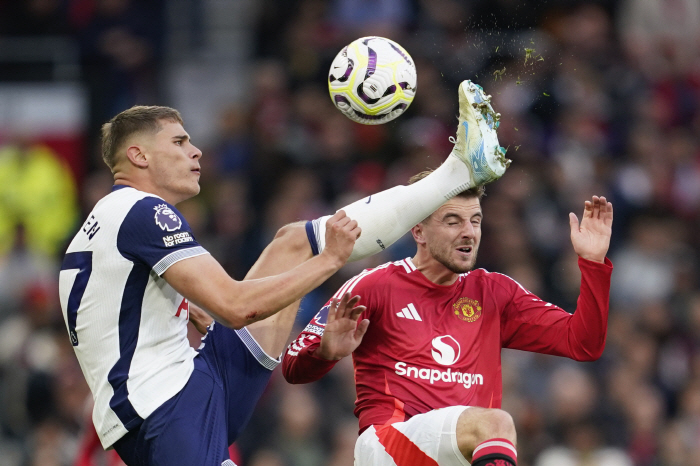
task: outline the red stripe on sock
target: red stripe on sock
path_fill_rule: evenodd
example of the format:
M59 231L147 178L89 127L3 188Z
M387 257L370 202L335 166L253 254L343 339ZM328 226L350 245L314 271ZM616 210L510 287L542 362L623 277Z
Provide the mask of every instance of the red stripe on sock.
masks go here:
M488 455L497 454L503 455L507 458L512 459L513 464L516 464L516 458L515 447L509 440L501 438L493 438L495 439L490 439L481 443L475 448L472 463L476 462L481 458Z
M406 436L391 425L384 425L377 428L376 433L380 443L383 445L386 451L393 459L397 466L438 466L437 462L422 451Z

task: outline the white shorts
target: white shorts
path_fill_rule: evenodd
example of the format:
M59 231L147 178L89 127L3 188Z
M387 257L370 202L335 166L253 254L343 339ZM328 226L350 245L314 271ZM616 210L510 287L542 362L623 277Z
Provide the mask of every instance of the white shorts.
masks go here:
M406 421L384 426L371 426L361 434L357 441L354 452L354 466L436 466L469 466L470 464L459 451L456 436L457 419L468 406L452 406L417 415Z

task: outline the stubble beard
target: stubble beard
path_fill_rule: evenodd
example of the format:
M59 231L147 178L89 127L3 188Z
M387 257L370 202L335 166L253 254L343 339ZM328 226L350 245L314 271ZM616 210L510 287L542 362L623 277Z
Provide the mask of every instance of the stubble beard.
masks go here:
M429 249L432 257L453 273L460 274L468 272L472 270L476 263L478 248L474 245L472 245L472 259L466 264L458 264L450 258L451 249L443 251L436 250L431 247Z

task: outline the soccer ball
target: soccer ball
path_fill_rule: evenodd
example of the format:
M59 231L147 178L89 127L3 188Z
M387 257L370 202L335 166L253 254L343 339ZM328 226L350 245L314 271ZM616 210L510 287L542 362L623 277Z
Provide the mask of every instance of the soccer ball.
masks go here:
M413 60L406 50L395 42L381 37L371 36L358 39L342 49L332 62L329 74L329 91L333 102L337 108L353 121L364 124L373 125L385 123L396 118L406 110L413 100L417 89L417 74Z

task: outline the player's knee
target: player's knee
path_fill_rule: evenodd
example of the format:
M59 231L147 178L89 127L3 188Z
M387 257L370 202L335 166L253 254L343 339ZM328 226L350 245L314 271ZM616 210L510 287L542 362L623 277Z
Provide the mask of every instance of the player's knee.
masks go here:
M464 411L461 415L458 423L457 430L458 443L462 452L471 455L471 451L480 443L493 438L503 438L508 440L515 444L516 440L516 433L513 419L508 412L498 409L492 409L472 407Z
M245 280L267 277L287 272L313 256L312 249L306 235L305 224L301 222L286 225L279 229L270 244L266 247L258 260L253 266L246 276Z
M306 233L305 222L297 222L288 224L280 228L277 232L274 238L273 242L284 244L285 248L292 250L304 251L310 248L309 241Z
M506 411L499 409L487 409L484 415L484 421L481 425L484 431L481 432L482 442L491 438L504 438L509 440L514 444L516 440L516 434L514 422L512 416Z

